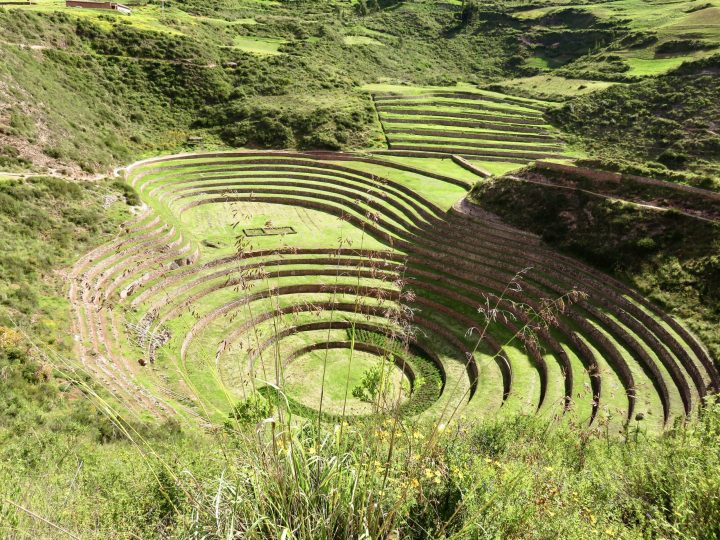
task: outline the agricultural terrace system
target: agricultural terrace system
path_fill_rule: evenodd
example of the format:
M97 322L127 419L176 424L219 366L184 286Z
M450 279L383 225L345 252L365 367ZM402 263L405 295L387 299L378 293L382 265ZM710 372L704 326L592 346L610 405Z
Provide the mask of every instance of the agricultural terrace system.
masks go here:
M317 415L322 391L324 420L363 418L374 413L373 406L350 395L365 370L381 358L393 360L402 414L420 419L475 418L521 413L592 423L602 419L620 427L640 415L657 430L700 409L703 396L719 388L718 372L703 344L683 325L624 284L543 244L536 236L514 228L463 199L481 175L510 170L532 160L565 158L562 138L544 121L544 102L488 92L442 88L369 87L389 145L371 154L255 151L177 155L140 161L120 172L140 195L144 205L116 239L83 256L72 269L70 290L76 334L84 366L138 415L181 415L221 421L234 403L257 391L270 400L285 400L299 417Z

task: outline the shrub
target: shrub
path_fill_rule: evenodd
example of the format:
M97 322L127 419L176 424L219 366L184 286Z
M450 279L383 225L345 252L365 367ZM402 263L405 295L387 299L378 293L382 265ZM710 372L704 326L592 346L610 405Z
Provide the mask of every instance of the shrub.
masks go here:
M11 128L10 133L14 135L21 136L27 138L34 138L36 131L34 122L32 117L18 110L11 110L9 126Z
M656 158L658 162L672 169L683 169L691 159L689 155L671 149L667 149Z
M0 145L0 167L11 169L20 169L29 167L32 164L27 160L21 157L19 152L15 147L4 145Z
M224 141L233 146L247 146L271 148L289 148L337 150L369 145L368 138L369 125L373 122L372 107L365 99L349 100L336 106L332 104L335 98L334 93L311 100L299 100L290 96L283 96L281 105L277 105L281 100L260 98L249 100L245 99L209 108L197 127L215 127Z
M353 388L352 395L359 400L369 403L384 403L392 400L394 385L391 378L395 365L392 359L380 358L376 364L367 369L363 372L361 382Z
M228 419L225 423L226 428L231 430L240 427L245 427L258 424L261 421L272 416L273 410L272 404L261 396L260 394L254 393L246 399L236 403L232 410L228 415Z
M65 199L77 201L83 197L84 192L80 185L76 182L71 181L55 177L45 176L33 176L26 179L27 182L36 186L43 190L56 199Z
M654 239L650 237L644 237L637 241L636 246L644 251L653 251L656 247L656 243Z
M65 156L64 155L62 150L56 147L45 147L44 152L47 156L52 158L55 159L61 159Z
M124 196L126 204L129 206L138 206L141 202L139 196L133 187L125 182L120 180L116 180L112 182L111 186L118 191Z
M714 45L700 40L688 39L682 39L680 40L670 40L663 43L656 47L656 53L661 54L670 54L691 52L701 50L713 48Z

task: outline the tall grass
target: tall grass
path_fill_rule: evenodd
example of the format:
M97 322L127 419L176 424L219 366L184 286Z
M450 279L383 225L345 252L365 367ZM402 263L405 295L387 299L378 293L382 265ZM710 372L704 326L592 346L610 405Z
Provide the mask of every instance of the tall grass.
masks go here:
M36 441L14 441L15 452L3 448L3 464L15 454L16 466L0 468L0 530L6 538L530 538L642 538L652 536L682 538L716 538L720 512L717 497L720 481L720 405L709 402L698 419L678 426L658 438L645 435L639 424L624 437L606 436L602 426L556 425L546 420L524 416L475 424L460 417L442 427L387 415L381 421L353 422L343 426L322 423L319 432L314 419L300 420L288 415L282 424L272 415L248 426L239 424L203 435L149 435L136 425L124 422L122 411L108 403L102 407L118 432L117 441L101 446L82 440L78 446L67 447L72 438L49 440L43 432ZM23 453L37 454L43 465L34 470L21 465ZM64 447L68 464L54 454ZM87 386L87 399L102 400ZM44 448L29 450L42 439Z

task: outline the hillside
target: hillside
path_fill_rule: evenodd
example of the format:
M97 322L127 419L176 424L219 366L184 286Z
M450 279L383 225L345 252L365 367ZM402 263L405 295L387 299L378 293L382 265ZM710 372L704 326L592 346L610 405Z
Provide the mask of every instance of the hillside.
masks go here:
M665 187L595 182L583 177L543 170L529 169L507 178L499 178L490 183L478 185L472 195L480 205L519 227L535 232L550 244L581 258L626 281L669 311L679 314L698 332L717 358L719 354L720 275L718 271L718 199L685 192L674 192L671 184Z
M301 3L299 8L268 4L239 5L196 16L192 6L169 9L164 18L154 6L140 6L132 18L67 10L48 13L53 2L28 9L8 9L0 19L5 44L2 48L4 71L4 146L21 149L19 157L40 166L77 167L88 171L107 170L111 164L126 162L128 157L150 151L181 149L196 130L211 144L340 149L369 147L378 136L368 97L357 89L360 84L388 77L400 81L436 82L468 77L480 67L483 74L502 73L502 67L471 62L471 56L492 54L501 61L505 37L488 36L476 41L463 34L450 41L454 48L437 47L437 39L455 23L452 14L422 6L388 16L381 12L367 17L368 29L350 6L339 8L332 2L315 5ZM396 41L408 42L402 57L392 54ZM372 25L385 28L377 39L362 36L373 35ZM434 74L445 72L444 80Z
M287 148L360 149L383 144L367 95L358 89L366 82L452 86L455 82L508 85L510 89L552 98L559 81L580 91L597 83L587 79L636 81L646 70L661 74L685 61L709 55L720 43L711 31L692 47L672 45L701 34L695 26L719 8L688 3L682 15L673 18L666 10L654 14L662 31L652 31L647 8L623 11L619 5L605 10L594 7L528 9L508 3L436 8L432 2L396 2L386 6L326 1L307 3L225 2L209 8L179 1L162 12L153 4L134 6L133 16L63 8L56 0L43 0L35 6L7 7L0 14L3 96L1 140L4 161L18 168L31 163L41 168L102 171L146 153L187 149L188 136L202 136L207 149L218 145ZM634 155L653 160L664 151L707 159L714 142L672 140L655 152ZM645 114L669 104L668 84L653 91L654 80L633 90L644 101L650 91L659 96ZM583 140L583 147L594 147L587 140L612 142L615 119L609 118ZM573 133L588 135L586 126L565 111L559 123ZM608 104L588 97L581 111ZM626 98L618 86L604 100ZM601 66L620 66L618 78ZM583 68L589 62L605 75ZM623 110L613 106L607 114L623 114ZM712 96L697 95L697 106ZM683 149L692 142L698 149Z
M602 156L606 159L644 163L656 174L671 175L676 171L690 171L695 174L694 183L716 189L719 175L720 137L717 130L720 116L720 89L717 82L720 65L720 55L704 60L687 64L665 75L634 84L616 86L585 96L572 99L554 114L554 118L564 130L575 135L588 146L588 152L595 156Z
M285 539L718 538L720 475L720 157L718 71L720 36L719 1L615 0L604 2L433 0L132 0L127 6L51 0L0 4L0 538Z

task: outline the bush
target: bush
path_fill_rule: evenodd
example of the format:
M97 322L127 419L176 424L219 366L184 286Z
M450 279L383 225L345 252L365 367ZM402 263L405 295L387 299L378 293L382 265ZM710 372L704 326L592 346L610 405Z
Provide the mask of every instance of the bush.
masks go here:
M656 243L654 239L650 237L644 237L637 241L636 245L640 250L645 251L652 251L657 247Z
M225 423L226 428L231 430L255 425L263 420L271 417L273 413L273 408L271 403L255 392L248 398L237 403L229 414L228 419Z
M11 170L28 168L31 164L29 161L21 157L19 151L13 147L5 145L0 145L0 167L9 169Z
M139 196L133 187L125 182L120 180L116 180L112 182L111 186L118 191L124 196L126 204L129 206L138 206L141 202Z
M367 369L363 372L361 382L353 388L352 395L359 400L369 403L382 403L392 400L394 385L392 381L391 376L395 368L395 364L391 359L381 358L376 364Z
M223 141L232 146L244 146L268 148L291 148L337 150L369 145L368 137L369 127L374 121L371 104L365 98L354 100L347 99L333 106L335 95L331 94L311 100L299 100L295 97L285 96L281 99L271 99L259 98L252 100L245 99L209 108L198 123L196 127L217 128Z
M25 181L43 190L56 199L64 199L78 201L84 196L84 191L78 183L60 178L47 176L33 176L27 178Z
M661 54L670 54L691 52L701 50L714 48L714 45L700 40L688 39L682 39L680 40L670 40L663 43L656 47L656 53Z
M670 149L667 149L656 158L658 162L672 169L683 169L691 159L687 154Z

